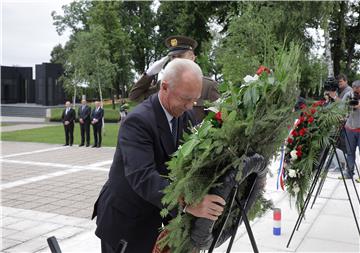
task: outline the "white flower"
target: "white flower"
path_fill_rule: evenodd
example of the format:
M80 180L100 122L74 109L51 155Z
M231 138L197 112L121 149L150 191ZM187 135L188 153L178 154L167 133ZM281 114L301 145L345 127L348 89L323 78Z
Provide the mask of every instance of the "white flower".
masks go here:
M296 182L293 184L293 188L292 189L295 194L297 194L300 190L300 189L297 183Z
M295 150L294 150L290 152L291 160L291 161L295 161L298 157L296 153L298 152Z
M288 172L288 176L291 178L295 178L296 176L296 171L292 169L289 169Z
M247 75L243 80L246 82L244 83L254 82L252 81L257 81L259 77L258 75L254 75L254 76Z
M213 111L211 112L218 113L219 111L219 109L215 107L210 107L204 110L206 110Z

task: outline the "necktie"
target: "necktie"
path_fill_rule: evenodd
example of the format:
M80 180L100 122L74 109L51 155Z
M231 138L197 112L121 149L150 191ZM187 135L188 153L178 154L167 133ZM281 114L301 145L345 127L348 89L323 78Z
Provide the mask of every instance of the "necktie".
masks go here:
M177 125L178 122L176 118L174 116L173 119L171 121L172 126L171 131L175 145L176 145L177 141L177 127L178 123Z

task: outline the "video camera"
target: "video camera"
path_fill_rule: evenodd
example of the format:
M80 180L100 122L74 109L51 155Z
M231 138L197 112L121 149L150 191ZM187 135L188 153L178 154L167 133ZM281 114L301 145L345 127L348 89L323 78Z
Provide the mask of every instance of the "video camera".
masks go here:
M337 91L339 89L338 82L334 77L328 77L326 81L324 83L324 90L327 91Z
M350 96L349 105L352 106L357 106L359 104L360 98L360 94L356 92L355 91L351 97Z

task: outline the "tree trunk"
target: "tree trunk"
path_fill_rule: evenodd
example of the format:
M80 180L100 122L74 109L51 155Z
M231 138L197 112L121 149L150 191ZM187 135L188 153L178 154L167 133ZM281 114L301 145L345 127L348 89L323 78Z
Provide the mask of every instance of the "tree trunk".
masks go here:
M334 68L332 59L331 54L331 49L330 40L329 29L328 20L326 20L324 26L324 34L325 46L324 44L325 50L325 61L327 65L328 72L328 76L331 77L335 76L334 75Z

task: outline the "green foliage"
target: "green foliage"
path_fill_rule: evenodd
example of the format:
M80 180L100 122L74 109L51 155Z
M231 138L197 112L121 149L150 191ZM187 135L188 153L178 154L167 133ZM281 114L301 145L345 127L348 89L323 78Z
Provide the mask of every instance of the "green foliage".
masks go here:
M172 182L164 191L165 195L161 201L168 207L161 212L165 215L172 209L178 207L178 200L183 199L188 204L198 204L214 185L218 178L231 168L238 168L240 172L237 177L239 180L245 176L241 174L243 156L252 150L264 156L267 162L275 155L287 133L287 123L293 119L291 111L298 93L299 70L298 61L301 49L297 46L291 45L289 51L283 49L278 51L272 65L274 72L270 74L263 72L258 80L242 85L235 85L229 84L226 92L222 94L221 101L214 105L221 111L221 127L215 127L213 123L214 114L209 114L202 124L192 129L192 134L185 137L185 142L178 150L168 164L170 171L169 177ZM183 216L179 214L166 228L169 232L166 241L171 248L171 252L189 252L192 247L189 241L190 222L194 217L187 215ZM259 215L270 205L261 197L255 206L256 210L252 212L253 216ZM237 213L231 213L230 217L234 217Z

